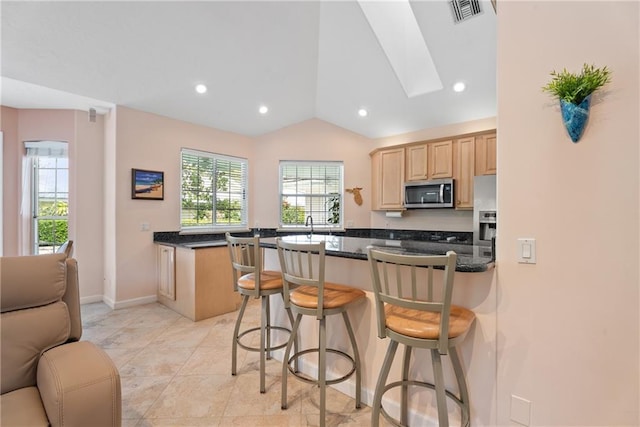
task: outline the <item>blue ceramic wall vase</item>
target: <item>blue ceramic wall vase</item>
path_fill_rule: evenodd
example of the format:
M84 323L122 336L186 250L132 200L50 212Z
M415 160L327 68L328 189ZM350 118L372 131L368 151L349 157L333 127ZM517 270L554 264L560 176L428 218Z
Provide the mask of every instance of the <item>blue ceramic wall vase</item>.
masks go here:
M586 127L589 116L589 112L591 95L589 95L579 104L574 104L561 99L560 102L563 122L573 143L577 143L581 137Z

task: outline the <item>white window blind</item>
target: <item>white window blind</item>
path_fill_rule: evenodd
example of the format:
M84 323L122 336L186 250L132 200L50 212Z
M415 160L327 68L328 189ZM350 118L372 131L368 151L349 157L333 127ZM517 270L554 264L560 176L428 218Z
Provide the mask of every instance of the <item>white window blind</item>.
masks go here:
M313 217L313 223L316 228L342 227L343 162L324 162L280 161L280 227L304 227L308 216Z
M213 228L247 227L247 185L248 163L247 159L205 152L187 149L182 149L181 156L181 230L193 230Z

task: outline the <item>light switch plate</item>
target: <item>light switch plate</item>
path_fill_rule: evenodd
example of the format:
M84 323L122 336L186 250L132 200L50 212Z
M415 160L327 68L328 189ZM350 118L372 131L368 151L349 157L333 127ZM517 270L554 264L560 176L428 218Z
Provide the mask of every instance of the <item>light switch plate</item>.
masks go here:
M536 255L536 239L532 238L518 238L518 253L517 255L519 263L532 264L536 264L537 260Z

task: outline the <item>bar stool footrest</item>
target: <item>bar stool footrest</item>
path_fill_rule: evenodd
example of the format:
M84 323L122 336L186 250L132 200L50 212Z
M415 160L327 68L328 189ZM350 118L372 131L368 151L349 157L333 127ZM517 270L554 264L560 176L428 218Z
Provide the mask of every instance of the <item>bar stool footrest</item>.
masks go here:
M435 385L431 383L413 380L407 380L405 381L396 381L388 384L383 388L382 392L381 397L389 390L393 388L400 387L404 385L411 386L415 386L427 388L435 391ZM405 427L399 421L387 413L385 409L381 399L380 412L388 422L395 426L400 427ZM452 400L462 409L464 404L458 397L449 390L445 390L446 396ZM468 423L462 427L468 427L470 423Z
M254 332L258 332L262 329L259 327L254 327L241 332L236 339L238 346L248 351L257 352L261 351L260 347L255 347L243 344L241 341L241 338L250 333ZM288 337L284 343L279 344L268 348L269 351L274 351L286 347L288 341ZM276 330L286 332L291 334L291 330L285 327L275 326L271 326L267 328L272 331Z
M311 384L318 384L318 378L311 378L295 370L292 365L295 360L306 354L313 353L319 353L319 348L310 348L298 352L292 355L291 356L288 361L288 368L289 372L302 381ZM325 352L336 354L350 361L352 365L351 370L346 374L337 378L325 381L326 385L333 385L345 381L355 373L356 369L356 363L353 357L347 353L336 349L331 349L327 348Z

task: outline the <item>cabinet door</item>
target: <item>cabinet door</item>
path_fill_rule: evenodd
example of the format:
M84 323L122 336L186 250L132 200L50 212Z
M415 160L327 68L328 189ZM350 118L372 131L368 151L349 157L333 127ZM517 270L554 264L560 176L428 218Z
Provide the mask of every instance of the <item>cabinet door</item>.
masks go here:
M428 178L427 170L428 148L428 144L421 144L423 145L410 146L406 148L406 181L414 181L427 180Z
M497 172L497 152L496 154L497 146L497 138L495 133L493 134L483 135L476 137L476 159L475 163L476 167L476 175L495 175Z
M429 179L452 178L453 176L453 143L452 139L447 141L441 141L428 144L429 148L428 158L429 162Z
M158 245L157 255L158 257L158 294L175 301L175 248L171 246Z
M395 149L381 150L373 154L372 161L372 185L374 197L372 197L372 210L394 210L403 209L403 182L405 174L404 168L405 158L405 153L404 148L393 148Z
M473 208L474 197L473 193L475 157L475 138L471 137L460 139L456 141L456 147L455 184L455 205L456 209L467 210Z

